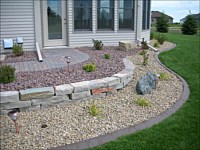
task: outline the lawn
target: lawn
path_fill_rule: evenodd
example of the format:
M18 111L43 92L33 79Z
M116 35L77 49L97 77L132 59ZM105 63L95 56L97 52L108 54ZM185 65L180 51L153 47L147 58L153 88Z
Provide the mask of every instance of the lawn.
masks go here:
M200 109L199 88L200 64L199 60L200 56L200 43L199 36L183 35L181 34L169 33L165 35L168 37L168 41L176 43L176 48L171 51L161 53L159 56L160 59L163 63L185 79L189 85L190 91L190 96L186 103L174 114L160 123L152 127L127 136L121 137L116 140L95 148L93 148L94 150L109 149L132 149L139 150L137 149L164 150L200 150L200 138L199 132L200 122L199 113Z

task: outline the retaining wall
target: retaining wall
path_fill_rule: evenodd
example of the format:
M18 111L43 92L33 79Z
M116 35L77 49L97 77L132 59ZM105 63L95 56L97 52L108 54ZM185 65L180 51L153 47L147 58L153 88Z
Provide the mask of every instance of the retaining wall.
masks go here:
M110 77L88 81L66 84L52 87L34 88L16 91L10 91L0 92L1 99L0 102L0 106L1 114L5 114L7 113L14 108L18 108L23 111L25 110L29 110L40 109L40 105L42 104L42 108L44 108L54 106L59 104L63 104L80 100L95 99L100 97L104 97L110 94L115 91L123 88L132 80L135 67L131 61L124 57L123 61L125 65L125 68L121 71L114 75Z

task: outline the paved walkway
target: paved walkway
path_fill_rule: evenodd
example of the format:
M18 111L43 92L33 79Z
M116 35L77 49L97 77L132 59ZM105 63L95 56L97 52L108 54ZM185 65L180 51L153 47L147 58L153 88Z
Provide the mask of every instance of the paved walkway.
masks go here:
M44 54L43 61L44 62L34 61L30 61L14 63L7 63L10 65L16 68L16 72L28 72L46 70L46 69L61 68L67 66L67 61L65 57L68 56L72 57L71 58L70 61L70 65L71 65L83 62L89 59L89 57L87 54L75 49L71 49L67 48L69 49L56 49L58 50L52 49L46 50L42 50L43 56Z

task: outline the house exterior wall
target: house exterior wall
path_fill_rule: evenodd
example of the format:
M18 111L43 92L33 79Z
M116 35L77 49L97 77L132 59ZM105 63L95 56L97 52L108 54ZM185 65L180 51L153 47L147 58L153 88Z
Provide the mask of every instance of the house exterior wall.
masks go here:
M0 38L1 53L7 52L10 50L3 50L3 39L8 38L12 38L14 39L19 36L23 37L24 41L24 50L27 51L35 50L35 44L37 41L41 49L44 48L43 11L43 1L35 0L0 0L1 7L0 11L1 19L0 23L1 27L0 35L1 39ZM119 18L119 8L118 10L119 1L117 0L114 1L114 31L98 31L97 26L97 0L92 0L92 31L74 31L74 19L73 0L67 0L66 6L67 12L67 44L66 46L70 47L89 46L93 46L92 39L102 40L105 45L118 45L119 41L126 40L130 40L134 41L143 39L144 37L147 42L149 40L150 30L142 30L142 0L135 0L134 30L119 30L119 24L118 26Z
M24 50L28 51L35 50L35 33L34 14L34 0L0 0L0 53L11 51L12 50L4 49L3 46L3 39L11 38L15 41L16 37L23 37L24 42L23 46Z

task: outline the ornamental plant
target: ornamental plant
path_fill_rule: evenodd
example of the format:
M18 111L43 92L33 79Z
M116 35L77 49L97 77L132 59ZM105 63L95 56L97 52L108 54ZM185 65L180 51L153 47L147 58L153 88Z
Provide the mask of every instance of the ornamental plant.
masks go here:
M158 32L167 33L168 31L168 25L169 27L168 22L168 21L165 14L163 12L160 17L157 18L156 29Z
M15 68L11 67L13 66L7 65L0 65L0 83L6 84L7 83L13 82L15 79Z
M156 37L156 38L160 45L161 44L162 45L167 39L165 35L164 34L160 34L160 32Z
M171 78L170 74L162 72L160 74L160 78L159 76L160 80L167 80Z
M182 29L181 30L183 34L185 34L192 35L197 33L197 26L198 28L197 23L194 17L190 15L189 15L184 23L183 22Z
M158 41L155 41L153 47L159 48L159 44Z
M22 45L16 44L14 44L12 50L12 52L17 56L19 56L23 55L23 49Z
M89 107L89 112L92 116L96 116L100 115L100 109L94 104L94 100L93 102Z
M146 40L145 42L143 37L142 39L142 43L141 41L142 49L149 49L149 45L148 47Z
M85 64L87 65L83 66L83 70L84 70L88 72L92 72L96 70L96 65L91 63L92 64Z
M98 50L102 50L103 46L103 45L102 41L98 40L96 40L92 39L94 46L95 49Z
M105 54L104 57L106 59L110 59L110 54Z
M144 98L139 98L135 100L135 103L140 106L145 107L151 106L150 105L150 101L148 99Z

